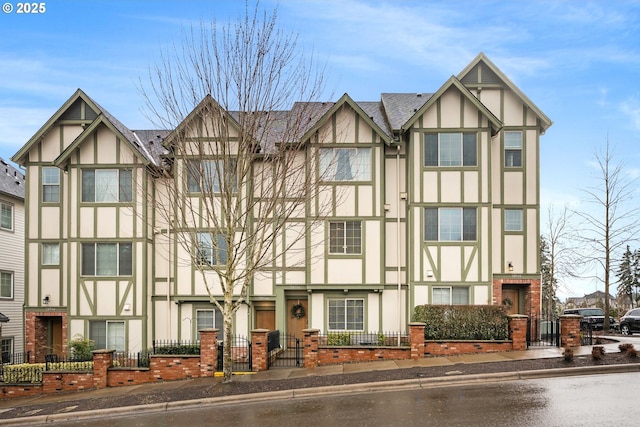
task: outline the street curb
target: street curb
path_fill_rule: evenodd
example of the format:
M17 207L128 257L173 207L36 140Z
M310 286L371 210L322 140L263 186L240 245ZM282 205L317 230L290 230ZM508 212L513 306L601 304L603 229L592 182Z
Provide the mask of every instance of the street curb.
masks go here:
M379 392L420 388L425 389L457 386L490 382L499 382L573 376L635 372L640 372L640 363L634 364L610 365L507 372L499 373L462 375L410 379L319 387L266 392L160 403L57 414L46 415L0 420L0 425L10 425L14 426L29 425L40 425L71 420L75 421L95 418L121 416L154 412L165 412L170 410L183 409L205 405L211 405L232 404L281 400L302 399L330 395L372 392Z

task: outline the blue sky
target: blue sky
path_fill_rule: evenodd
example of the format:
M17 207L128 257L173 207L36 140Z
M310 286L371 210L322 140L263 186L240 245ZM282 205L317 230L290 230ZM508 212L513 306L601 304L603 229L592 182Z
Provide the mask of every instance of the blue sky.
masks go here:
M435 92L451 75L457 75L481 50L555 123L541 139L541 193L544 223L546 204L580 203L583 188L597 184L592 153L608 139L632 176L640 175L640 1L451 1L281 0L278 5L279 23L284 30L298 34L301 47L316 54L327 65L326 76L334 100L345 92L358 101L376 101L382 92ZM181 28L203 20L236 18L244 9L244 0L141 1L54 0L45 2L44 14L17 14L17 1L9 1L14 11L0 14L0 157L8 160L79 87L131 129L147 129L151 127L141 110L143 103L138 91L139 81L164 47L180 40ZM579 296L596 290L595 282L565 282L559 296ZM270 10L278 3L265 0L260 4Z

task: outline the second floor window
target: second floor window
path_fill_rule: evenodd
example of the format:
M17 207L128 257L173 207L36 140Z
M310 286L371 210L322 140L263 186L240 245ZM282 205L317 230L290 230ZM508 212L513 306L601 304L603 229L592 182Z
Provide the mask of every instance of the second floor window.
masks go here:
M476 208L425 208L425 241L473 241L477 240L477 225Z
M360 221L341 221L339 222L330 222L329 239L329 254L361 254L361 242L362 226Z
M111 202L132 202L132 171L129 169L84 169L82 172L82 202L108 203Z
M227 263L227 243L224 235L207 232L201 232L196 234L196 243L195 254L198 265L223 265Z
M439 133L437 134L425 134L424 145L424 166L456 167L457 166L477 166L476 133Z
M59 265L60 261L59 260L59 255L60 245L57 243L42 243L42 265Z
M42 196L43 198L43 202L59 202L60 192L60 170L56 167L44 167L42 170L42 180L43 192Z
M221 193L226 189L232 192L237 191L237 185L236 162L228 160L219 160L190 160L187 164L187 183L188 191L194 193ZM225 165L227 170L225 175Z
M132 275L132 267L133 263L132 256L132 243L82 243L82 275L87 276L128 276Z
M523 214L522 210L518 209L506 209L504 218L505 222L505 226L504 227L505 231L523 231Z
M14 276L12 272L2 271L0 274L0 298L4 298L9 299L13 298L13 282Z
M522 167L522 132L518 131L506 131L504 134L505 144L504 142L505 150L505 167Z
M13 205L5 203L0 203L0 228L6 230L13 231Z
M323 148L320 152L320 167L321 179L325 181L367 181L371 180L371 148Z

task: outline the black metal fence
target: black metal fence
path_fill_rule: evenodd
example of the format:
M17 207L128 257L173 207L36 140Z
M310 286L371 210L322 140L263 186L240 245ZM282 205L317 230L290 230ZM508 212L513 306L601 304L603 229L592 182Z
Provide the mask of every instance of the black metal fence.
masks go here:
M581 322L580 327L580 345L593 345L593 332L594 328L591 322Z
M252 354L251 341L248 337L242 336L232 336L231 341L231 354L232 372L252 372ZM224 343L221 341L218 342L218 363L217 370L222 371L224 364Z
M550 347L560 347L560 320L557 318L541 318L536 316L528 317L527 324L527 346Z
M31 352L19 353L14 353L2 352L2 362L0 365L0 381L4 381L4 367L7 366L26 364L29 364L31 361Z
M301 340L294 335L281 335L279 331L271 331L268 336L268 367L302 367L304 364L303 348Z

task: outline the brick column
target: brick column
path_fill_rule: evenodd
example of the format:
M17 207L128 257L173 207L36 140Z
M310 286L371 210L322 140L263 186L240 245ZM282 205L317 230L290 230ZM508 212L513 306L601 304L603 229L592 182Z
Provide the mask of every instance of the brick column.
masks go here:
M577 315L564 315L560 317L560 343L561 347L566 348L576 347L580 346L580 322L583 316Z
M113 356L116 350L101 349L103 350L96 350L92 352L93 356L93 388L103 388L107 387L108 381L107 374L108 376L108 369L113 366Z
M251 350L252 354L252 370L255 372L264 371L268 369L268 336L269 330L265 329L256 329L251 331L251 338L252 346Z
M509 335L512 342L513 350L527 350L527 324L528 316L524 315L509 315Z
M305 329L302 331L304 334L304 368L314 368L318 366L318 357L319 335L319 329Z
M200 335L200 377L213 377L217 369L218 357L218 342L217 338L219 329L213 328L207 328L199 331Z
M421 322L413 322L409 324L410 335L411 355L411 359L419 359L424 357L425 347L425 338L424 334L426 326L426 324Z

